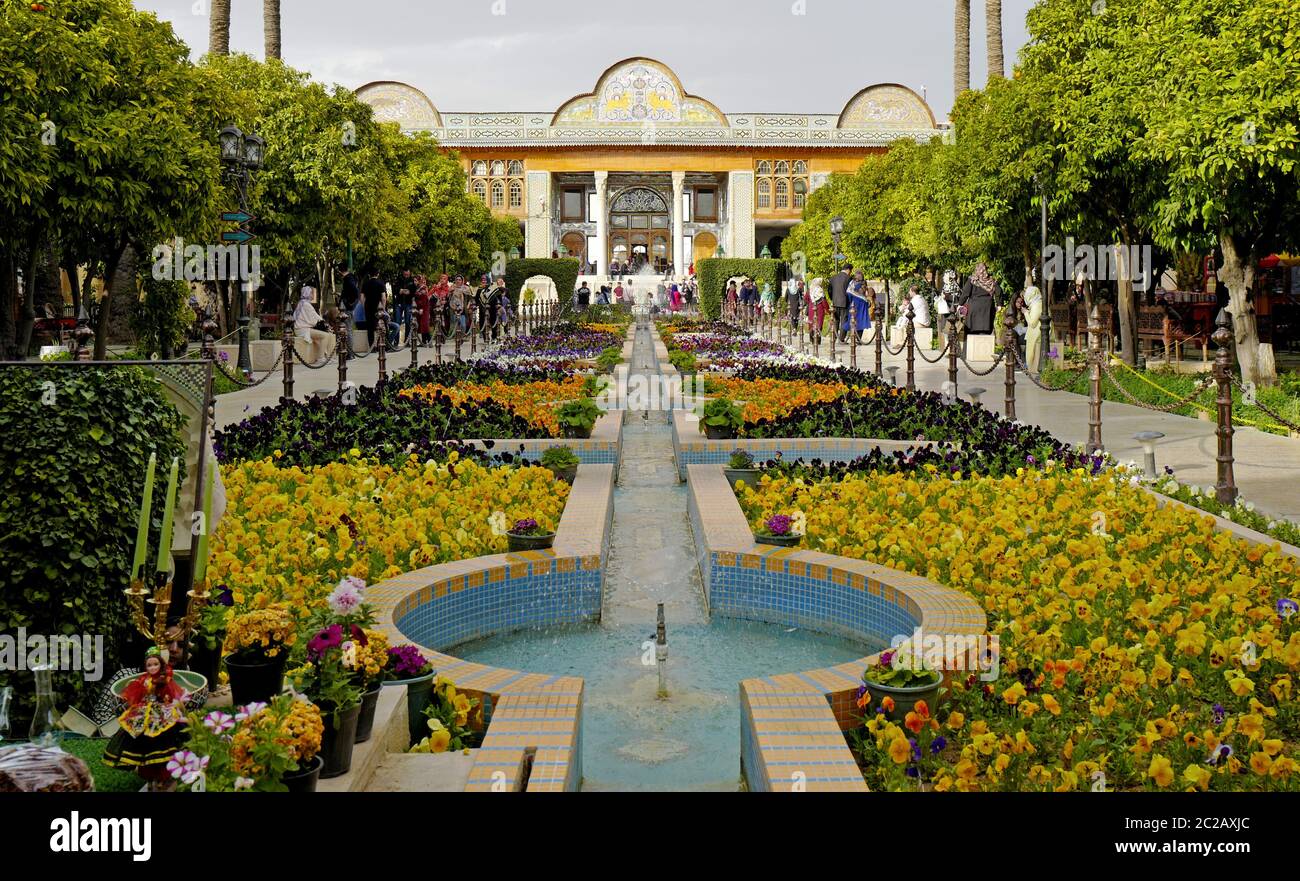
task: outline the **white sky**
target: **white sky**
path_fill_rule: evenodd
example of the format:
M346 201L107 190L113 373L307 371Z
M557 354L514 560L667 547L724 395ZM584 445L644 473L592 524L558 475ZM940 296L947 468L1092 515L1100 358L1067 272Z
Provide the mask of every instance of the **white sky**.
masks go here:
M673 68L689 92L714 102L725 113L780 112L837 113L858 90L876 82L898 82L926 93L938 119L946 119L952 100L953 0L949 0L529 0L282 0L283 60L321 80L355 88L374 80L400 80L423 90L441 111L550 111L575 95L591 91L601 71L626 56L649 55ZM171 22L196 59L207 50L209 0L135 0L135 5ZM262 57L262 0L233 0L231 49ZM1033 0L1004 0L1004 38L1008 69L1026 38L1023 19ZM984 3L972 0L972 84L979 87L986 79Z

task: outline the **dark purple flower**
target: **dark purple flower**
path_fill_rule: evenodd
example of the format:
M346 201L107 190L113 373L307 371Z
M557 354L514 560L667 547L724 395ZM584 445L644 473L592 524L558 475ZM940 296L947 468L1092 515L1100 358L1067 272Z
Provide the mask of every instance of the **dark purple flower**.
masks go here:
M942 735L940 735L935 737L930 746L930 750L933 755L938 755L947 745L946 738Z
M1287 619L1296 614L1300 609L1300 605L1294 600L1290 598L1282 598L1277 601L1276 608L1278 613L1282 618Z
M771 535L778 536L784 536L790 534L792 518L786 515L779 514L771 517L767 520L765 525Z
M416 646L408 644L388 648L390 668L394 676L399 679L407 679L416 677L427 673L432 665Z
M213 601L215 604L227 607L230 607L234 605L233 592L227 585L222 585L217 588Z
M343 640L343 627L338 624L333 624L319 631L308 643L308 654L312 661L318 660L330 649L341 645Z
M1213 720L1215 725L1222 724L1226 716L1226 710L1220 703L1214 704L1212 709L1213 713Z

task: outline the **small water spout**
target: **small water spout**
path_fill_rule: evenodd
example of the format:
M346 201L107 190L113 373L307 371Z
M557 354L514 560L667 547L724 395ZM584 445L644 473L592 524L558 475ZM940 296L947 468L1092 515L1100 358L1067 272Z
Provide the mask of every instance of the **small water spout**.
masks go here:
M666 629L664 613L664 605L661 601L657 607L656 656L656 661L658 673L658 690L657 697L662 700L668 698L665 667L667 658L667 652Z

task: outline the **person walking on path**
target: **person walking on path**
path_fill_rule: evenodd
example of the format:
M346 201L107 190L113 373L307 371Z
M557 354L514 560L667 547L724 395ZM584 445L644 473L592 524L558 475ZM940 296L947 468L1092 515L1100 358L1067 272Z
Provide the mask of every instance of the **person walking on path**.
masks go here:
M994 304L1000 292L999 284L990 274L985 263L981 262L977 265L973 274L961 288L962 297L961 304L966 307L966 323L967 331L972 334L993 334Z
M834 312L835 326L840 336L840 342L847 342L847 335L846 324L848 301L848 287L853 278L852 272L853 268L852 264L846 264L844 268L834 275L830 280L831 296L831 306Z
M682 300L682 296L679 288L677 284L673 283L670 288L669 297L669 308L672 313L676 313L681 310Z
M805 293L804 297L806 307L810 341L816 345L820 344L828 308L824 288L824 280L819 277L813 279Z
M422 346L428 346L431 342L431 295L426 277L422 275L417 277L417 287L414 304L418 310L417 323L417 328Z
M375 345L375 332L377 324L379 308L385 293L385 285L380 279L377 271L372 267L361 287L364 303L368 347L373 350Z
M856 272L846 289L846 299L847 305L840 329L842 340L846 342L852 333L855 345L861 345L862 333L871 327L869 314L874 291L866 286L862 272ZM856 332L852 323L856 321Z
M786 290L786 306L787 314L792 326L792 332L798 327L800 314L804 305L804 287L802 279L791 278L787 281Z
M467 329L468 310L472 304L472 292L466 283L463 276L457 276L453 287L448 298L448 303L452 326L457 337L463 336Z

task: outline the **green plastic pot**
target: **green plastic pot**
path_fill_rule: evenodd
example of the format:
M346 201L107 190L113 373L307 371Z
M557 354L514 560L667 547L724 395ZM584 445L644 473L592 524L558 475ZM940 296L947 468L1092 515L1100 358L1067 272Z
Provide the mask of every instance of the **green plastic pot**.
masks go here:
M863 680L872 699L871 710L881 705L885 696L891 697L894 702L894 709L885 715L892 721L902 721L914 708L917 702L924 700L932 716L935 714L937 701L943 680L940 675L934 683L907 687L898 687L877 683L868 679Z

